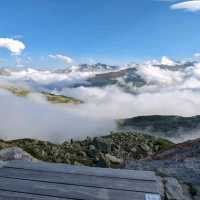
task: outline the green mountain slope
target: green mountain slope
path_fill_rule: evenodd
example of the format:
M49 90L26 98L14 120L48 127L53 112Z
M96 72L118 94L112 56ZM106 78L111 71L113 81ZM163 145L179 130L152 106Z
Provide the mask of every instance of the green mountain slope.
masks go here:
M121 129L143 131L146 133L158 134L159 135L169 137L174 137L186 134L197 131L200 127L200 116L187 117L175 116L169 116L154 115L150 116L142 116L130 118L126 119L118 120L118 128Z

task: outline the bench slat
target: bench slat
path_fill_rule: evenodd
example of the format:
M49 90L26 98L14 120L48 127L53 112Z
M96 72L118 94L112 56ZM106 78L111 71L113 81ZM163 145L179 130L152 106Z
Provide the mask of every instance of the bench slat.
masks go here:
M51 197L66 198L76 199L83 200L137 200L144 200L145 198L145 193L118 190L114 190L98 188L87 187L79 186L67 185L51 183L48 183L24 180L5 178L0 177L0 190L5 190L23 193L29 193L42 196L46 195Z
M6 177L22 179L27 180L41 181L45 182L58 183L73 185L77 185L84 186L104 188L111 189L122 190L137 191L151 193L158 193L157 187L157 183L154 181L131 180L130 180L106 177L99 177L83 175L69 174L50 172L45 172L29 170L20 169L8 168L2 168L0 171L0 177Z
M74 166L70 165L53 163L43 162L35 162L19 161L15 160L17 161L11 161L7 163L4 167L14 168L35 170L53 172L64 173L79 174L97 176L103 176L117 178L133 179L146 180L152 180L156 181L156 177L154 172L148 171L127 170L121 169L111 169L91 167L81 166Z
M24 193L14 192L0 190L0 200L63 200L63 198L60 198L46 196L36 195ZM66 200L72 200L70 199L64 198Z

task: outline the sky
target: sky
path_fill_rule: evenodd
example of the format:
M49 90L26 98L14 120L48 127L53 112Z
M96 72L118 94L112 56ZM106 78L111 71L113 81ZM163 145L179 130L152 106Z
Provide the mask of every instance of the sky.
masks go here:
M157 59L165 55L177 59L182 59L190 57L196 53L200 52L200 0L187 1L165 0L103 0L99 1L91 0L22 0L15 1L11 0L1 1L0 12L0 66L29 66L64 67L72 63L90 63L94 62L115 63L119 63L138 62L147 59Z

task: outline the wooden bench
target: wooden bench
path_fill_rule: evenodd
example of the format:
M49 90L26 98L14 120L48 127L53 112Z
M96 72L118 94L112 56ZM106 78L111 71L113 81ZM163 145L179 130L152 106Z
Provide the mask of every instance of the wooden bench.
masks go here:
M0 169L0 200L78 200L160 200L160 197L156 177L154 173L149 171L121 170L117 169L108 169L66 165L67 164L55 164L43 162L12 161L11 161L3 163Z

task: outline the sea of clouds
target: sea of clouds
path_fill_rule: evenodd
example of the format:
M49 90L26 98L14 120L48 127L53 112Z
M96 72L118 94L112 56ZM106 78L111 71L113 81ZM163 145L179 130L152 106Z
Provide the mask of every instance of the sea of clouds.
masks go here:
M47 89L51 92L77 98L85 102L83 104L75 105L57 105L47 102L46 99L39 94L34 92L27 97L18 97L0 88L0 137L5 139L28 138L33 138L49 140L56 142L60 142L66 139L75 138L83 138L87 136L105 135L116 128L115 120L118 119L144 115L171 115L190 116L199 115L200 111L200 64L196 62L188 66L171 62L167 65L148 62L140 65L134 65L137 74L145 81L144 85L137 87L131 82L124 82L130 90L128 91L117 85L110 85L103 87L97 87L81 85L77 87L71 87L76 83L86 83L88 78L95 76L95 72L89 72L73 71L62 73L58 73L54 71L46 71L30 69L11 71L9 76L4 75L0 76L0 85L11 84L24 86L35 91L38 89ZM119 82L123 81L124 77L120 77ZM58 84L62 84L61 88L57 89ZM47 85L51 85L50 89Z

